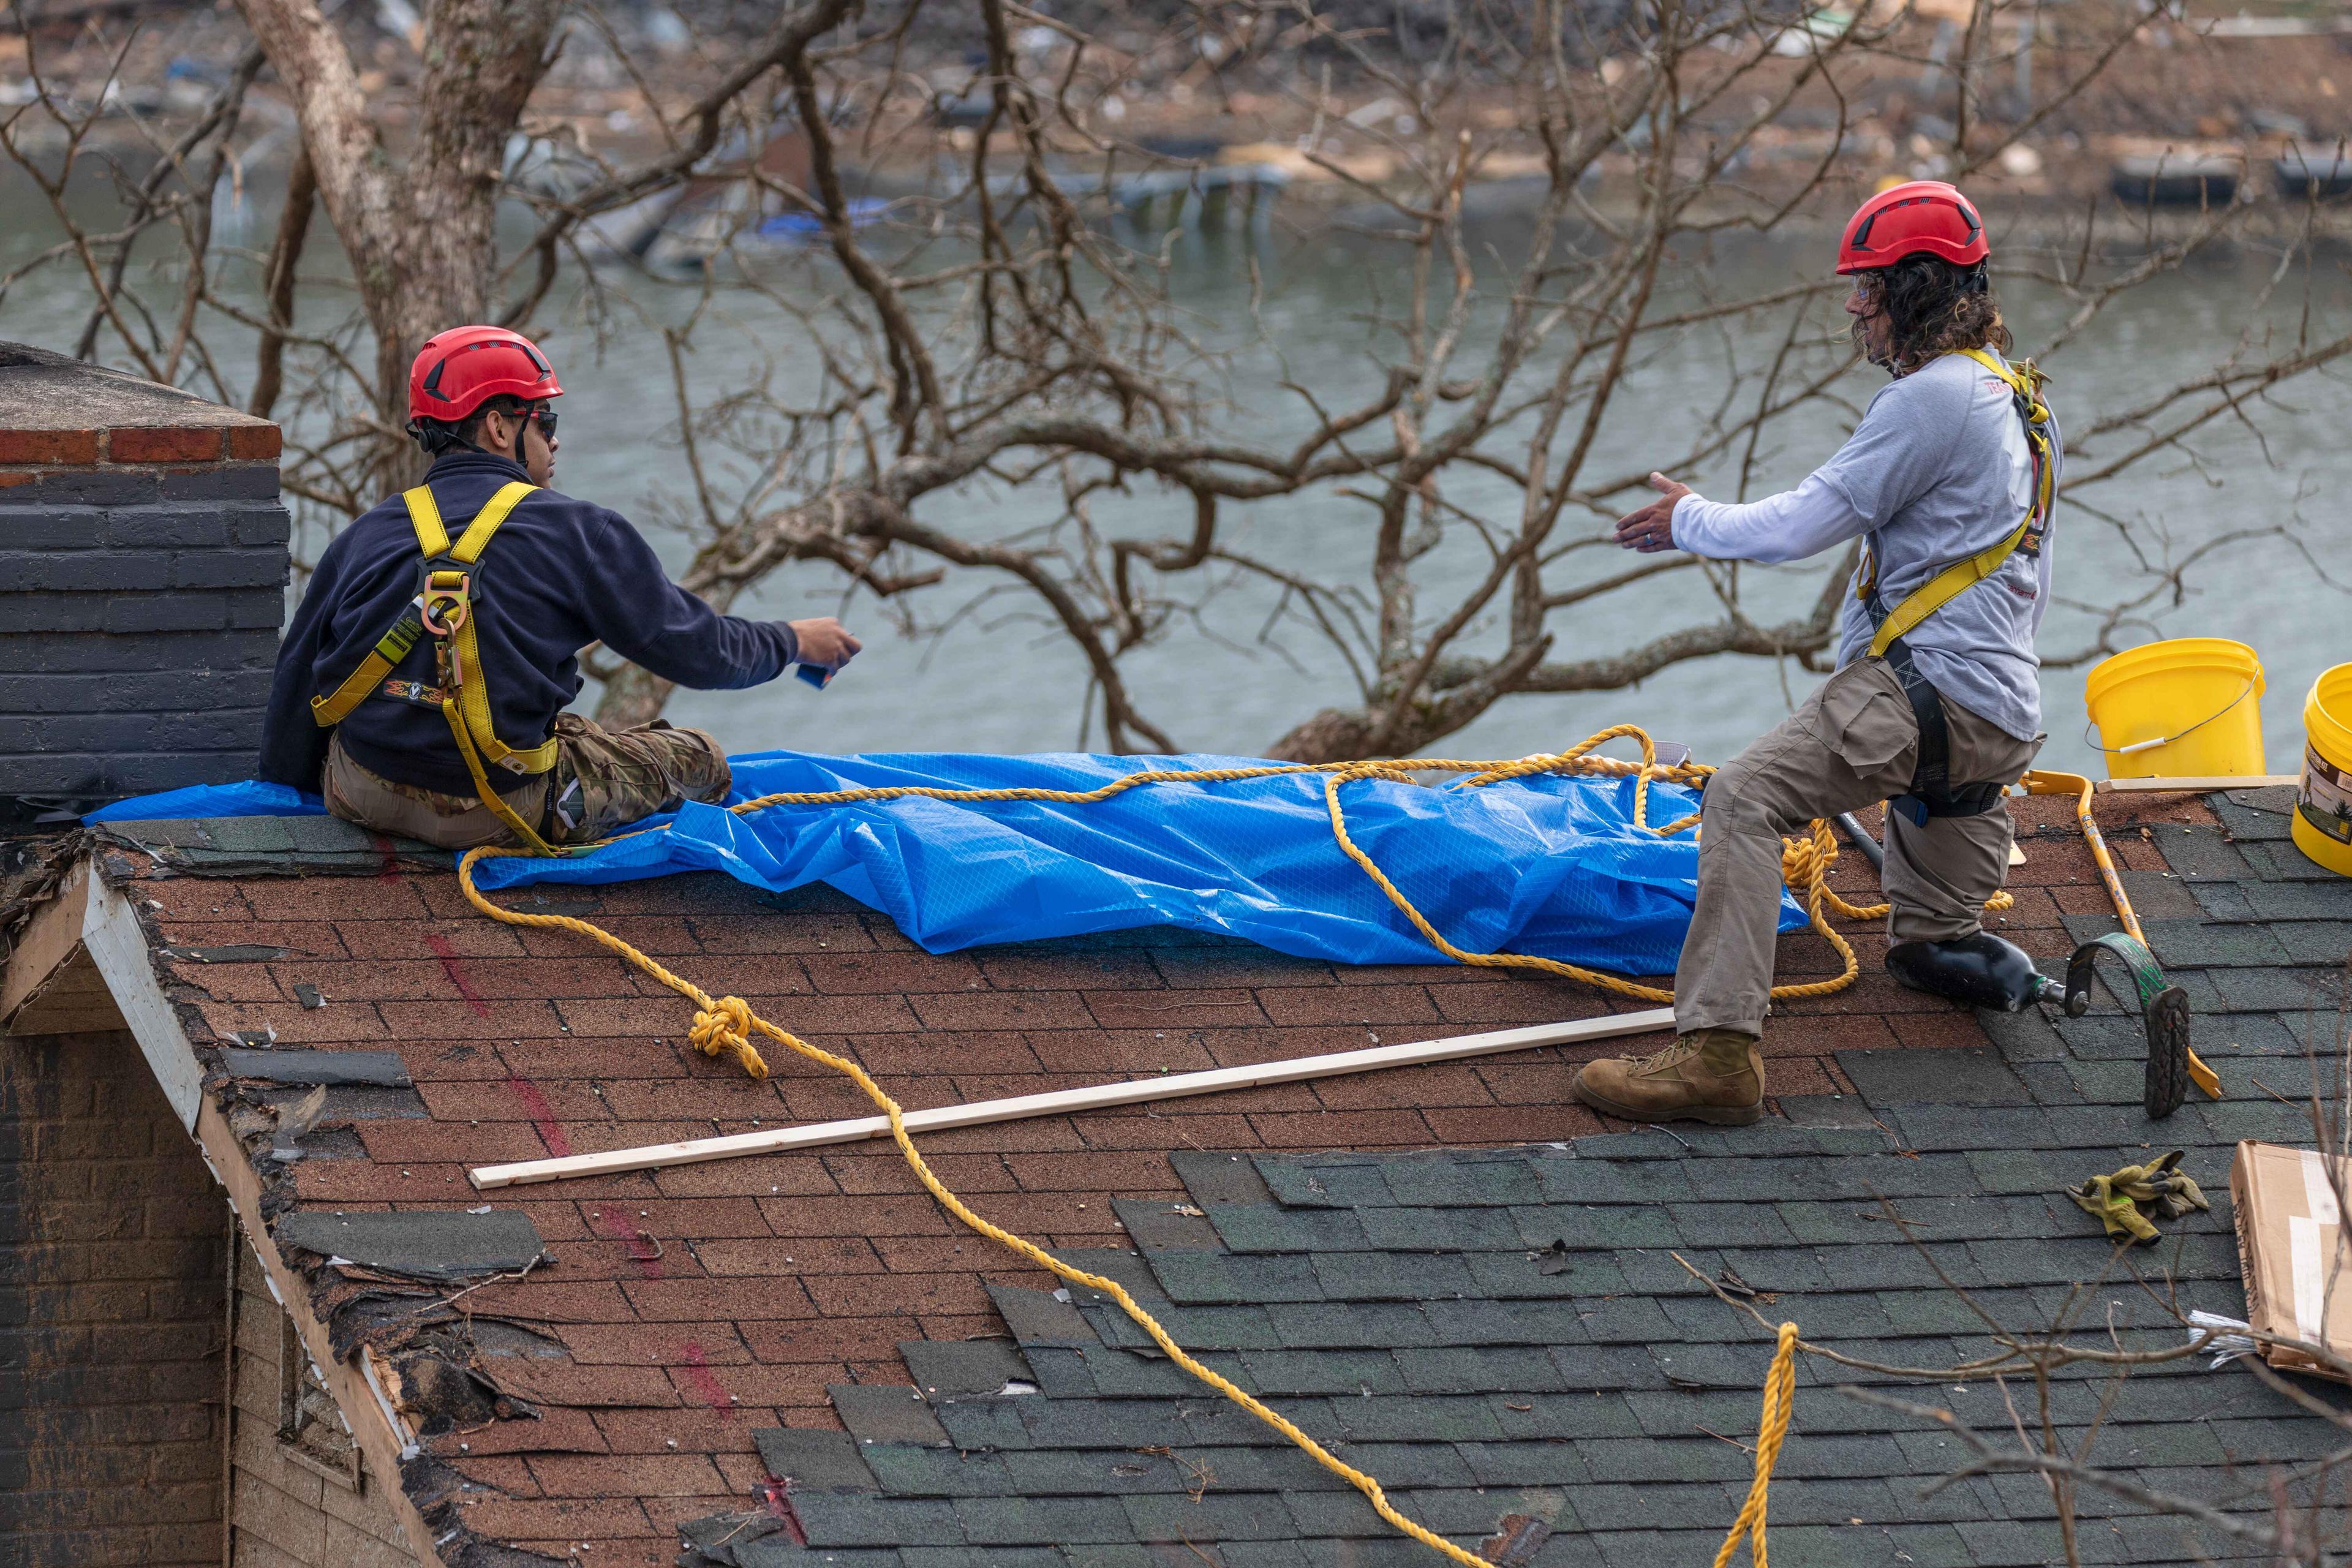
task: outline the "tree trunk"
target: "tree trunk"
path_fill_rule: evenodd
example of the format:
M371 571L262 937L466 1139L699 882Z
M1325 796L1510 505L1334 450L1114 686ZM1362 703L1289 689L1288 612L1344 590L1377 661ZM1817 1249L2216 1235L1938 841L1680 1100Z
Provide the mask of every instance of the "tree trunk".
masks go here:
M622 729L645 724L659 717L676 686L632 664L628 664L606 685L595 713L595 721L608 729Z
M373 466L380 482L397 487L422 471L422 458L397 431L404 422L407 367L420 345L436 332L490 318L489 292L496 272L495 207L505 147L545 66L559 0L435 0L427 6L417 137L405 168L392 163L343 40L315 0L237 0L243 14L292 99L319 195L352 262L354 281L375 337L378 413L386 432L377 440Z

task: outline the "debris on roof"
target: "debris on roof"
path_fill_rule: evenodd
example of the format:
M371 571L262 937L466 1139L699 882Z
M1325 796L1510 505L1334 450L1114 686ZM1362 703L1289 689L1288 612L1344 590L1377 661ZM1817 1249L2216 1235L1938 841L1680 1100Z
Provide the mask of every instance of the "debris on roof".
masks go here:
M529 1215L511 1210L492 1210L486 1213L429 1211L337 1213L306 1211L282 1216L273 1229L279 1242L326 1257L330 1265L354 1264L373 1271L419 1279L455 1282L521 1270L553 1260Z
M355 1051L255 1049L232 1047L222 1050L223 1066L231 1076L293 1085L368 1085L396 1088L414 1086L397 1052L388 1050Z
M1986 1352L1997 1321L2179 1346L2168 1304L2242 1314L2222 1175L2239 1138L2308 1142L2306 1043L2333 1084L2352 886L2300 861L2276 791L2104 800L2100 815L2159 960L2196 1003L2198 1042L2226 1086L2156 1125L2141 1110L2140 1028L2109 994L2085 1018L1967 1014L1894 986L1863 932L1864 979L1846 992L1783 1007L1766 1039L1775 1117L1743 1131L1609 1129L1567 1099L1574 1065L1618 1041L926 1135L926 1156L978 1210L1135 1291L1184 1343L1385 1483L1402 1507L1471 1550L1536 1565L1704 1561L1739 1506L1774 1321L1856 1359L1951 1368ZM677 1001L566 933L493 926L466 909L443 858L408 858L322 818L294 849L117 823L109 875L129 878L163 980L262 1182L278 1239L365 1266L311 1272L335 1348L392 1367L418 1450L401 1484L454 1545L595 1563L838 1564L1267 1567L1423 1561L1332 1478L1167 1362L1123 1315L952 1226L887 1146L851 1146L535 1185L482 1215L468 1167L863 1114L853 1088L797 1059L756 1083L691 1051ZM761 895L714 875L598 887L589 913L671 966L858 1060L912 1108L1608 1013L1612 1004L1571 985L1442 966L1343 969L1171 930L935 955L830 891ZM2040 1564L2058 1554L2049 1488L2028 1474L1951 1475L1964 1456L1936 1422L1841 1396L1830 1384L1885 1380L1806 1359L1770 1513L1788 1560ZM2263 1529L2274 1474L2342 1435L2245 1373L2183 1358L2132 1371L2094 1437L2089 1460ZM2051 966L2113 918L2063 802L2025 801L2009 934ZM2063 1194L2086 1175L2179 1146L2216 1207L2168 1225L2162 1246L2115 1255ZM2085 1562L2228 1555L2212 1528L2077 1488ZM436 1238L369 1263L352 1229L516 1218L531 1231L471 1253ZM2011 1431L1998 1384L1978 1376L1894 1390L1998 1436ZM2058 1434L2082 1441L2106 1390L2078 1363L2052 1383ZM270 1156L277 1117L323 1083L331 1097L292 1164ZM1834 973L1828 946L1802 932L1781 942L1782 975ZM396 1058L410 1085L327 1079L352 1054ZM384 1266L463 1258L491 1270L433 1279ZM1869 874L1849 857L1834 882L1858 894Z

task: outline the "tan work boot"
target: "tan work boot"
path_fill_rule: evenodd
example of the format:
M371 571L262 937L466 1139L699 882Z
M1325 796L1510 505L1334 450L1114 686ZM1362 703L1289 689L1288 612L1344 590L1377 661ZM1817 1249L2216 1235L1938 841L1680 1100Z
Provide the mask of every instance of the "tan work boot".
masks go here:
M1578 1099L1603 1112L1639 1123L1689 1119L1717 1124L1747 1125L1759 1121L1762 1113L1763 1067L1755 1037L1727 1028L1706 1028L1678 1037L1673 1044L1645 1059L1600 1058L1580 1068L1571 1086Z

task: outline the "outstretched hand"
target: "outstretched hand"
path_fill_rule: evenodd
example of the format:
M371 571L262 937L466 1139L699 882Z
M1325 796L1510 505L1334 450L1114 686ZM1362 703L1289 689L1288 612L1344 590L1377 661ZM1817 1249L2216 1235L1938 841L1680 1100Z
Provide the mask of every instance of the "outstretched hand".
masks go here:
M796 639L798 662L831 670L838 670L861 650L862 643L847 632L836 618L827 616L789 622Z
M1616 527L1614 540L1622 547L1647 553L1675 548L1672 530L1673 512L1680 499L1692 493L1690 488L1656 472L1651 473L1648 483L1662 494L1660 499L1622 518Z

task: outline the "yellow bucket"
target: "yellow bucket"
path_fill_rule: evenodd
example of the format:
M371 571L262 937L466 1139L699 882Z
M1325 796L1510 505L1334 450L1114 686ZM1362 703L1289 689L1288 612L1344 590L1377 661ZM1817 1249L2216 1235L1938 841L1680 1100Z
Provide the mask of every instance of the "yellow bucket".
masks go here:
M2180 638L2149 644L2113 656L2094 668L2086 677L2085 700L2091 720L2098 727L2110 778L2240 776L2264 774L2265 763L2259 701L2265 680L2255 651L2244 644L2221 638ZM2347 761L2352 763L2352 740L2347 740Z
M2323 672L2314 683L2304 709L2307 742L2296 811L2290 826L2294 843L2313 862L2340 874L2352 875L2352 665L2339 665Z

